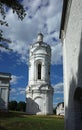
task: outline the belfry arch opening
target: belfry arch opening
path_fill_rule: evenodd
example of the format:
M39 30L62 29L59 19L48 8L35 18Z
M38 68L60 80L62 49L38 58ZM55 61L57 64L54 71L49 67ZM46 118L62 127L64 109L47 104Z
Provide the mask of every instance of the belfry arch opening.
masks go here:
M38 68L38 79L41 79L41 63L39 63L38 66L37 70Z

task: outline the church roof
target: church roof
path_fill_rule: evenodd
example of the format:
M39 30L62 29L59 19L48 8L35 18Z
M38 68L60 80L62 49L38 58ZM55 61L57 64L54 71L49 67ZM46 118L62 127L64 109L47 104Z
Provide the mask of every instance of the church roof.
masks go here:
M0 80L2 78L6 78L11 79L11 73L0 72Z

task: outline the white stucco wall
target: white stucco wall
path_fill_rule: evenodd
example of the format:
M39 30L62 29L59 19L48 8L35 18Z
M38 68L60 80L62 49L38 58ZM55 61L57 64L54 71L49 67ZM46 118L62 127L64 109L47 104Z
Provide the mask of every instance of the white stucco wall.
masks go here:
M65 37L63 43L63 59L64 77L64 94L65 112L65 130L81 130L82 128L80 115L81 115L80 111L79 102L75 101L74 98L74 94L77 87L82 87L82 71L81 67L79 68L80 65L82 65L82 47L82 0L72 0L72 4L71 5L69 18L67 28ZM80 74L79 76L79 72L80 70Z
M64 105L62 103L58 105L56 109L56 115L63 115L64 117Z
M7 112L8 108L9 96L9 88L10 90L9 86L10 88L10 83L11 75L8 73L0 73L0 110L6 110Z

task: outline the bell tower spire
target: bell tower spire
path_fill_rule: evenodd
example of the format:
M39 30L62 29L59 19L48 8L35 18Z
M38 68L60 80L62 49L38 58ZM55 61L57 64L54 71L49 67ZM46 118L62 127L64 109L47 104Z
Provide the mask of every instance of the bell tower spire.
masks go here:
M43 42L43 34L42 33L38 33L37 41L39 42Z

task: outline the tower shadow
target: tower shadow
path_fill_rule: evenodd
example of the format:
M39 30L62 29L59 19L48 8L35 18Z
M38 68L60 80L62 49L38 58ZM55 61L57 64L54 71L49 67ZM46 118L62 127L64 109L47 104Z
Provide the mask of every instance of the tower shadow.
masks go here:
M41 112L41 111L38 104L33 100L30 98L26 98L27 105L26 103L27 106L26 107L27 111L26 109L27 114L33 115L31 114L35 115L40 112Z

